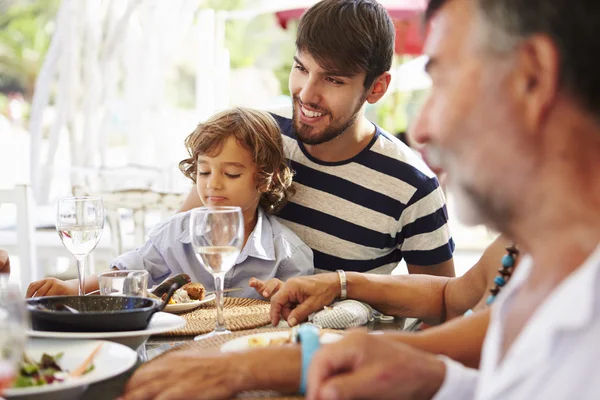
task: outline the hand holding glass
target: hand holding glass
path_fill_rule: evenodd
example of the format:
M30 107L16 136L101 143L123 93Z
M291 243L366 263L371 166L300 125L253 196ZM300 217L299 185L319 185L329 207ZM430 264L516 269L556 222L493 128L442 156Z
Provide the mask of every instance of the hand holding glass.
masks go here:
M57 207L56 228L64 246L74 255L77 261L78 276L79 282L79 296L85 295L85 258L92 252L99 242L104 224L104 210L102 201L100 197L65 197L58 200Z
M197 257L203 267L213 275L215 283L217 314L217 318L215 330L205 335L201 335L194 338L197 340L216 335L230 333L226 328L223 313L224 300L223 295L225 274L233 267L244 243L244 222L241 207L202 207L192 210L190 218L190 226L191 242Z

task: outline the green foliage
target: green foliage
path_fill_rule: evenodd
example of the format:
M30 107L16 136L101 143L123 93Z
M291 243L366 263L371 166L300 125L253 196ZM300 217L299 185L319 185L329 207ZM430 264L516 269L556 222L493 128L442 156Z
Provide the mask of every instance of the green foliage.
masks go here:
M27 99L31 98L37 76L40 70L54 30L54 20L59 4L59 0L46 0L48 1L26 2L18 1L12 4L0 17L0 87L18 87L22 89Z

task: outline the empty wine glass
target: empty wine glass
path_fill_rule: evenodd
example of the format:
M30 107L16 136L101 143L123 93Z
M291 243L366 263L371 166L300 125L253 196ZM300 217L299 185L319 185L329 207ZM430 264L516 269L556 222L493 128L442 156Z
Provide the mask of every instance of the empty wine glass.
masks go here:
M211 333L200 335L194 339L198 340L216 335L231 333L225 326L223 311L224 300L223 295L225 274L232 268L242 248L244 241L244 222L240 207L201 207L192 210L190 218L190 226L191 242L197 257L203 267L213 275L215 283L217 314L216 327Z
M25 330L28 324L27 319L27 313L24 302L19 289L16 285L8 284L0 275L0 396L5 388L11 387L18 371L22 355L24 351L26 340Z
M100 197L65 197L59 199L57 205L56 228L64 246L75 256L77 263L79 286L79 296L85 295L85 259L92 252L99 242L104 225L104 209L102 201Z

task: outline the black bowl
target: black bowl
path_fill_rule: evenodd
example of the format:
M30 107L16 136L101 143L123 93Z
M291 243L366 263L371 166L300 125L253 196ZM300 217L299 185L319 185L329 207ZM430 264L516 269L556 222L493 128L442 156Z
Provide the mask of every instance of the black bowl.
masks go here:
M43 331L80 332L109 332L142 330L147 328L153 314L163 309L178 286L174 284L169 291L165 300L161 301L149 298L120 296L56 296L27 299L27 307L30 313L33 329ZM71 311L67 307L77 310L77 314Z

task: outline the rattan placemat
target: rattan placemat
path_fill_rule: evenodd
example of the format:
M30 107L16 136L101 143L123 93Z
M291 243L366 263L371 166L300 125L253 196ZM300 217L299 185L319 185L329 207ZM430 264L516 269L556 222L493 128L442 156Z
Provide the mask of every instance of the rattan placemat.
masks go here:
M224 315L227 328L231 331L238 331L252 329L270 324L269 312L270 306L269 302L254 299L240 298L224 298ZM160 336L184 336L204 334L210 332L215 328L216 318L216 310L214 301L201 306L197 309L187 313L180 314L186 321L186 325L182 328L161 334Z
M176 351L196 349L214 350L218 350L222 345L231 340L238 337L260 333L289 330L289 328L263 328L257 329L240 331L225 335L221 335L197 341L191 341L172 350L170 350L155 358L155 360L172 351ZM303 399L303 396L283 396L277 392L267 391L254 391L242 393L237 398L254 399L262 399L267 398L271 400L296 400Z

